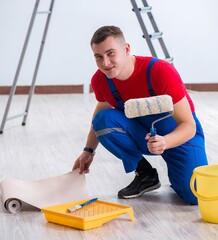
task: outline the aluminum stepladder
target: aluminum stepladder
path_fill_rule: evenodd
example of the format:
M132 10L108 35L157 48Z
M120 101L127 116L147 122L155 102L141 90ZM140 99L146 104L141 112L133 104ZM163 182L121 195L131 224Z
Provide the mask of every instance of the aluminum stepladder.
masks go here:
M156 39L158 39L159 43L165 57L165 60L171 63L172 65L173 61L173 58L171 57L170 56L165 44L163 38L162 39L163 32L160 32L154 19L152 12L152 7L148 5L147 1L146 0L142 0L143 7L138 7L136 0L130 0L133 8L132 10L134 11L136 15L143 33L143 37L146 39L147 43L148 46L152 56L154 57L158 57L152 41ZM142 16L142 13L146 13L148 16L148 20L149 18L152 27L155 33L149 34L146 26L145 25L144 20Z
M16 71L13 83L11 87L9 97L6 106L2 121L0 128L0 134L3 134L3 132L6 121L11 120L18 117L23 117L22 126L26 125L26 122L32 97L34 91L36 79L39 67L42 54L44 47L45 42L50 21L55 0L51 0L50 4L49 9L48 11L38 11L38 7L40 2L40 0L36 0L33 10L26 36L22 50L21 54ZM25 55L29 40L32 30L35 19L35 18L37 14L47 14L47 17L41 42L40 48L38 54L36 63L33 76L31 85L30 87L26 105L25 112L17 115L16 116L8 117L8 115L10 108L11 103L16 90L17 83L19 76L19 75Z

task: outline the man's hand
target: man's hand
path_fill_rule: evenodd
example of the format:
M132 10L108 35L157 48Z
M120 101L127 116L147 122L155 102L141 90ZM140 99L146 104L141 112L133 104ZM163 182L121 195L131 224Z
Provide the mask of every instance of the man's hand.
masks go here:
M78 169L79 167L80 171L79 172L80 174L85 173L89 173L89 167L91 164L93 160L93 156L94 157L91 153L84 151L77 159L74 164L72 170Z
M148 142L147 141L147 145L149 152L151 152L153 154L162 154L166 148L166 142L164 137L159 135L152 136L150 135L152 134L148 133L145 138Z

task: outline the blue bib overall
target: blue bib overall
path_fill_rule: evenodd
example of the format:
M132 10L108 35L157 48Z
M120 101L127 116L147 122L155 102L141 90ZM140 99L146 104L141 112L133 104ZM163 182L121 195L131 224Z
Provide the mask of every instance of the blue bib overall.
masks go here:
M108 83L112 93L117 102L120 109L106 109L98 112L93 120L93 128L99 141L104 147L118 158L122 160L124 168L127 173L133 171L137 168L138 162L142 159L143 155L153 155L148 151L147 142L145 139L146 134L149 133L152 122L168 113L157 114L153 115L129 119L125 115L123 109L124 109L124 105L114 84L113 83L112 79L107 78ZM195 113L193 113L193 117L196 123L196 133L194 137L180 146L165 150L163 154L161 155L167 164L169 180L174 191L188 203L193 204L197 204L197 199L193 194L190 188L190 179L193 172L193 169L199 166L208 164L205 149L204 134L200 123L197 118ZM177 126L177 124L173 117L169 117L155 124L158 135L165 135L173 131ZM153 58L149 63L146 74L147 74L148 84L150 94L154 97L155 93L150 82L150 73L152 65L159 59Z

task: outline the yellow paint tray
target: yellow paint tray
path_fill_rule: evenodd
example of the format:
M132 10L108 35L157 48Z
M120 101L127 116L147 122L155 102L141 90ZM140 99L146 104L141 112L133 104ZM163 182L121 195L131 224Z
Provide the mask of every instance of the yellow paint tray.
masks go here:
M85 206L78 210L72 213L68 213L67 209L78 204L82 204L88 200L81 200L83 201L74 202L53 206L48 207L41 210L45 215L46 220L49 222L60 224L80 229L85 230L100 227L105 223L127 213L129 214L131 220L134 221L134 216L132 208L133 207L113 203L104 201L98 200L90 204Z

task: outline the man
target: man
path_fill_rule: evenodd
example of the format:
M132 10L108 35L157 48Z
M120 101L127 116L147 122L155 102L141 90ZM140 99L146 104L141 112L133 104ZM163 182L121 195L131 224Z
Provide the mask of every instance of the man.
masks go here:
M98 102L94 111L92 124L89 132L84 150L74 163L73 170L79 168L81 173L88 173L91 164L93 160L94 154L99 142L109 151L123 161L124 168L127 173L135 170L136 175L133 181L126 187L118 192L118 198L129 198L138 197L147 192L159 188L160 184L157 171L142 155L161 155L166 162L168 169L168 174L171 185L175 192L188 203L193 204L197 204L197 200L190 190L189 182L194 168L201 165L207 165L207 159L205 151L203 130L196 116L193 103L178 73L172 65L163 60L157 60L153 65L148 75L148 66L153 58L136 56L130 54L130 45L126 42L122 32L118 27L112 26L105 26L98 29L94 34L91 40L91 46L98 69L92 78L91 82L94 93ZM153 136L149 133L152 122L161 116L160 114L136 118L132 119L128 119L124 114L122 104L129 99L149 97L152 95L163 95L164 93L172 97L174 108L174 112L173 116L161 121L156 124L157 131L157 135Z

